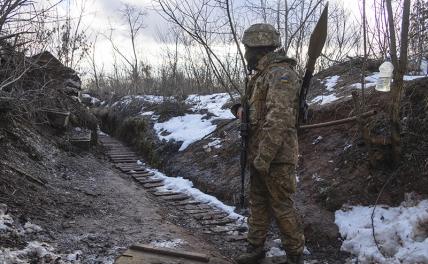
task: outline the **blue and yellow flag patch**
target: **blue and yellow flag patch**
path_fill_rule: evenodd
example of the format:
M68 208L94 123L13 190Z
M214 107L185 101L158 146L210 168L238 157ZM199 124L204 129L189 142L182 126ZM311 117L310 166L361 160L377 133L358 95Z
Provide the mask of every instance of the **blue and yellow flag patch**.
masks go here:
M278 79L283 83L288 83L289 81L289 77L285 75L283 76L282 76Z

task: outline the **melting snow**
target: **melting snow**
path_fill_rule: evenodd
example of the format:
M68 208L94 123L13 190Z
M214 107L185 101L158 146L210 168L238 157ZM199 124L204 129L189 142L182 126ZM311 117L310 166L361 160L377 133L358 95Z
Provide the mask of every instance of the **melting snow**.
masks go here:
M372 73L374 74L365 77L366 84L366 88L368 88L376 86L376 84L379 78L379 72ZM404 81L408 81L415 80L420 78L424 78L427 76L416 76L404 75L403 77ZM361 83L355 83L350 86L358 89L361 89L362 86Z
M404 203L398 207L378 206L375 212L374 223L377 240L385 256L380 253L376 246L372 235L371 218L373 207L353 206L349 208L336 211L335 216L335 221L344 240L341 249L349 252L357 256L358 263L402 264L428 263L428 233L427 229L428 221L428 200L424 200L413 206Z
M49 244L37 241L31 241L22 249L0 247L0 263L14 263L18 264L35 263L49 263L54 262L60 264L80 263L77 259L77 255L81 255L80 251L75 253L76 257L72 259L71 254L64 256L60 254L55 254L55 248ZM2 238L12 237L18 236L24 239L26 234L33 234L42 231L41 227L29 222L25 223L23 227L17 226L12 216L6 214L7 206L3 204L0 204L0 233Z
M144 112L140 114L143 116L153 115L155 113L152 111L147 111L149 112Z
M274 241L273 239L274 246L273 246L266 252L266 256L269 257L276 257L285 256L286 254L286 253L282 248L282 244L280 239L275 239ZM309 255L311 254L309 250L305 247L303 252L305 255Z
M219 94L205 95L189 95L187 99L186 98L186 103L190 104L194 104L191 110L198 111L204 109L208 110L208 111L216 116L220 119L233 119L234 117L231 112L229 108L223 109L222 110L222 106L230 100L230 96L226 93L217 93Z
M412 76L406 75L403 77L404 81L410 81L422 78L424 78L427 76Z
M329 91L333 91L335 86L337 85L337 81L339 80L340 76L335 75L335 76L328 77L323 80L322 83L327 87L325 88Z
M234 118L229 109L222 109L222 107L230 98L227 93L221 93L217 94L200 96L202 95L191 95L186 99L186 103L193 104L192 110L199 111L205 109L215 116L211 118L206 114L185 114L187 115L172 118L165 122L161 123L156 123L154 127L160 139L180 141L183 142L179 150L179 151L183 151L191 144L201 139L215 130L217 126L212 123L212 121L220 119L230 119ZM167 132L167 135L161 135L166 132Z
M176 248L180 246L180 245L184 245L187 244L184 240L180 239L175 239L171 240L159 241L154 241L150 243L151 245L155 247L166 248Z
M217 138L214 138L212 142L208 143L207 147L208 146L209 147L213 147L219 149L217 148L221 148L221 143L222 143L221 139Z
M181 141L183 142L179 150L180 151L184 150L191 144L196 141L201 139L206 135L214 131L217 125L213 125L210 120L202 119L205 115L197 114L188 114L184 116L175 117L163 123L156 123L154 127L160 139L170 140ZM165 136L160 134L166 130L169 134Z
M207 203L212 206L216 207L228 213L230 218L242 221L246 220L243 216L238 214L234 212L235 207L226 205L220 201L215 197L204 193L197 189L193 187L193 183L189 180L185 179L181 177L169 177L165 175L157 170L148 168L149 171L154 173L156 177L164 180L164 186L157 188L161 191L166 191L170 190L184 193L190 195L195 199L201 202Z
M333 94L329 94L331 95L322 95L318 96L311 100L310 104L314 104L316 103L322 105L328 104L333 102L339 99L341 98L339 97L337 97Z

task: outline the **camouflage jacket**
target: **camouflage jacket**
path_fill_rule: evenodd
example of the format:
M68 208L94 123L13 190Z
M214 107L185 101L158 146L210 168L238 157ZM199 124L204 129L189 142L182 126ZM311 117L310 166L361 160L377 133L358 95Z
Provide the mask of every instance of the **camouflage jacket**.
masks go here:
M272 52L263 57L259 62L257 66L257 72L251 79L248 85L246 93L248 98L245 98L248 108L248 117L250 125L248 148L248 154L249 162L253 162L254 167L261 172L267 173L271 163L282 163L297 164L298 154L297 125L298 110L300 86L300 79L294 69L296 62L292 59L286 57L282 54L278 52Z

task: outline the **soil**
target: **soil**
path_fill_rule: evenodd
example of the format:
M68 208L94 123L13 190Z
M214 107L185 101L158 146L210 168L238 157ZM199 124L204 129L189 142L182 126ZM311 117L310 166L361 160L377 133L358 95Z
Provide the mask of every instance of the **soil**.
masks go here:
M42 227L44 231L38 234L37 240L45 242L55 246L59 253L68 254L78 250L82 251L82 263L106 263L111 261L132 244L168 240L179 238L184 241L183 250L191 250L207 254L218 259L218 263L228 263L215 247L200 236L196 236L188 229L181 227L176 215L155 200L140 186L136 185L130 177L113 168L111 163L106 160L99 147L87 152L67 146L68 150L64 150L64 144L58 145L62 138L44 133L40 134L32 128L19 125L14 128L3 126L0 131L0 162L0 202L8 205L8 213L23 223L29 221ZM0 247L23 249L27 243L22 236L15 239L1 240Z
M302 216L308 248L319 259L327 259L343 263L347 257L340 249L341 239L334 221L334 212L343 206L355 204L370 205L376 203L396 205L403 201L406 194L411 193L421 198L428 197L428 137L427 118L428 78L407 82L402 106L402 130L403 160L398 164L393 165L384 152L390 147L381 145L372 145L370 151L363 139L356 123L299 131L300 157L298 172L299 184L295 198L296 206ZM214 133L211 137L193 144L185 150L169 158L164 169L171 175L183 176L192 180L199 188L237 206L240 192L239 143L238 122L233 122ZM372 109L378 112L376 116L365 120L373 137L388 138L388 117L389 95L376 92L370 88L366 92L367 109ZM313 107L310 123L317 123L349 117L355 114L351 97L328 105ZM222 148L206 148L215 137L222 140ZM329 75L335 75L334 71L330 70ZM279 232L273 229L273 236Z
M52 244L60 253L71 253L77 250L82 250L83 263L105 263L112 260L132 244L179 238L187 242L182 249L206 253L219 259L219 263L231 263L228 259L243 251L243 242L229 243L220 236L209 236L202 234L189 218L153 198L127 175L119 172L106 160L101 147L95 147L87 152L68 145L64 131L44 126L36 126L27 121L0 113L0 202L7 205L10 214L23 223L29 221L44 228L36 239ZM357 124L353 123L330 127L299 131L300 157L298 172L298 190L295 196L296 206L303 220L307 246L311 254L307 259L329 263L345 263L350 256L340 251L341 239L334 221L334 212L348 204L398 204L409 191L421 197L428 197L428 89L428 78L407 83L402 105L403 151L402 162L393 166L388 156L384 155L389 145L368 145L362 138ZM239 144L238 121L219 121L219 129L206 138L191 145L185 151L179 152L177 143L159 142L152 128L153 122L117 114L112 117L105 113L98 115L102 122L101 127L134 146L142 153L146 161L159 168L170 176L180 176L192 180L196 187L231 205L238 205L240 191L239 164ZM367 90L367 109L375 109L380 114L366 121L372 136L383 138L388 136L387 121L388 103L390 99L387 94L380 94ZM351 98L345 98L332 104L313 107L310 123L316 123L347 117L354 114ZM0 247L23 248L33 237L12 237L0 240ZM168 118L178 106L182 113L186 113L187 105L165 107L164 117ZM274 224L269 232L268 247L280 235ZM321 73L315 80L337 74L331 68L329 73ZM359 79L351 74L344 81L351 83ZM215 140L221 140L221 147L208 146ZM343 67L335 68L342 73Z

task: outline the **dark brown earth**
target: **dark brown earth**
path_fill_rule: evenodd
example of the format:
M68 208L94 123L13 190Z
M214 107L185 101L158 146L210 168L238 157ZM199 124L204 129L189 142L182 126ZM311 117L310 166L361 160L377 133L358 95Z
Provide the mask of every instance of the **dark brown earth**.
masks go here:
M188 242L184 249L202 252L221 258L221 254L231 258L242 251L244 243L228 243L220 236L207 236L201 233L186 216L155 199L129 177L113 168L103 154L103 149L99 147L86 151L80 150L66 143L66 134L45 125L34 125L24 120L0 112L0 202L8 205L9 211L21 224L29 220L45 229L36 239L53 244L62 254L82 250L84 263L103 263L113 258L132 244L179 238ZM295 202L303 220L308 249L312 254L306 259L331 263L344 263L348 256L339 250L341 243L337 228L334 222L334 212L346 204L374 204L378 198L380 203L396 204L403 200L405 194L411 192L423 197L427 196L428 174L428 79L422 79L407 83L403 101L402 114L403 162L393 167L387 157L382 154L389 146L371 146L376 160L368 155L368 149L355 123L309 130L300 132L300 161L298 173L299 181ZM177 152L179 144L162 142L156 139L150 120L132 117L132 113L120 113L108 114L102 108L99 114L102 128L127 142L140 152L147 162L160 169L170 176L182 176L193 181L196 187L232 205L237 205L240 187L239 170L239 139L237 122L219 121L220 129L205 139L193 144L183 152ZM387 137L387 106L390 99L388 95L367 91L367 109L376 109L379 114L367 121L373 136ZM310 122L315 123L351 116L355 113L350 100L340 100L336 103L321 107L314 107ZM173 103L166 106L152 106L155 111L163 114L166 120L178 107L181 113L186 113L187 109L185 105ZM17 237L0 240L0 247L23 248L30 238ZM278 232L273 224L269 237L268 246L278 237ZM206 147L215 139L221 139L222 148ZM316 78L323 78L337 73L332 70ZM351 74L347 81L353 82L359 79ZM134 112L141 109L137 105Z
M218 259L218 263L229 263L214 245L208 242L200 235L196 235L189 229L181 227L179 223L187 222L153 198L142 187L138 185L128 176L113 168L111 163L106 160L99 147L89 152L79 150L62 143L62 138L44 133L40 134L32 127L18 126L10 129L6 120L2 120L0 131L0 203L6 204L10 214L23 223L29 220L33 223L41 226L44 230L36 237L18 237L14 239L0 240L0 247L20 249L24 248L28 239L34 239L52 244L62 254L67 254L78 250L82 251L82 263L106 263L111 261L132 244L169 240L179 238L186 243L180 247L184 250L191 250L207 254ZM35 264L42 260L33 259Z
M302 216L309 250L320 259L342 262L347 256L339 252L341 243L337 227L334 223L334 212L346 204L374 204L379 197L378 203L396 205L404 200L405 194L412 192L422 197L428 197L428 129L427 124L428 78L407 82L403 100L402 115L403 120L402 125L403 158L400 164L394 166L389 159L383 155L388 146L376 145L371 147L376 158L374 164L368 154L368 147L362 138L356 123L308 130L300 132L300 161L298 175L300 181L295 199L297 207ZM239 146L238 125L236 121L214 133L210 138L195 143L183 152L170 157L166 163L165 170L171 175L179 175L190 179L203 190L233 204L237 205L240 190L239 171ZM366 91L367 110L377 110L379 115L366 120L373 137L388 137L388 116L389 94L378 93L372 89ZM326 106L313 108L311 124L349 117L355 114L350 98ZM220 149L206 147L214 138L220 138L223 143Z

